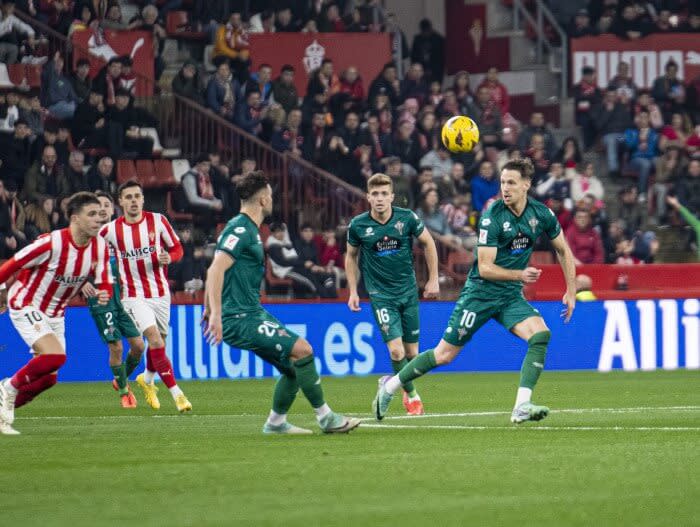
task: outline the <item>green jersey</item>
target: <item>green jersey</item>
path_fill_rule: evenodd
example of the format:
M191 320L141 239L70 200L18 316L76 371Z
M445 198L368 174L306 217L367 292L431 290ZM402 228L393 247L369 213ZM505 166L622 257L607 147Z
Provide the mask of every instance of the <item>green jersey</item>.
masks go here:
M418 237L424 231L424 224L412 210L392 206L392 215L384 225L371 217L369 211L354 217L350 223L348 231L348 243L355 247L361 247L361 269L369 295L376 298L395 298L410 294L415 294L417 290L412 251L413 237Z
M477 247L475 249L475 260L464 288L477 296L491 298L497 295L506 295L519 294L522 288L522 281L493 281L480 278L478 257L479 247L497 247L495 264L508 270L522 270L526 268L536 240L543 232L551 239L556 238L562 230L553 211L543 204L529 197L526 206L521 215L517 216L499 199L483 214L479 223Z
M114 282L113 283L113 293L109 303L105 306L99 306L97 297L90 297L87 299L87 303L90 308L106 310L114 310L114 305L121 306L121 292L119 284L119 272L116 258L110 248L110 267Z
M218 238L216 250L226 253L234 259L234 264L225 272L222 295L222 315L238 314L255 312L260 310L260 288L264 273L264 251L258 227L247 215L242 213L236 216L228 222Z

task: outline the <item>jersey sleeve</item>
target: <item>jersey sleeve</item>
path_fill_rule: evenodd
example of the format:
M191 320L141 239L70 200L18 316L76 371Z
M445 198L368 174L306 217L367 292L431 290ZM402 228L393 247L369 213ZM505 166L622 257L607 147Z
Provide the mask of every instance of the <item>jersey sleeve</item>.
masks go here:
M172 226L165 216L161 215L159 217L160 232L161 238L163 244L167 249L171 249L181 245L179 238L176 233Z
M251 242L252 237L248 231L243 227L227 227L222 232L217 241L216 251L225 253L235 259L239 258L244 250Z
M14 259L19 267L25 269L32 268L42 264L49 260L52 248L52 239L50 233L39 237L33 242L25 247L14 255Z
M353 219L348 227L347 238L348 243L354 247L358 247L361 245L361 241L358 235L357 228Z
M543 214L543 221L544 231L551 241L559 235L561 231L561 227L559 222L555 214L550 208L546 207L546 210Z
M101 240L95 240L95 249L93 257L95 264L93 273L94 283L99 288L111 292L114 279L111 270L108 247L107 243Z
M410 231L413 236L419 237L425 229L425 225L423 221L415 212L410 212Z
M492 217L492 213L489 210L483 214L479 222L478 233L478 246L491 247L498 247L498 239L500 231L497 221Z

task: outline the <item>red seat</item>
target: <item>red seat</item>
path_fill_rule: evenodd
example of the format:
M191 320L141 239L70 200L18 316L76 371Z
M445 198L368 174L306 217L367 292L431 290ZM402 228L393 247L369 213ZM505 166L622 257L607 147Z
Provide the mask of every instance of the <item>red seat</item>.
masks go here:
M118 185L121 185L123 183L132 179L138 179L136 169L132 160L117 160L117 173L116 180Z
M455 280L459 282L465 281L469 270L473 262L473 255L465 250L451 250L448 255L446 267L446 273Z
M269 294L269 289L276 288L283 290L285 290L285 294L289 295L289 290L294 282L290 279L286 278L280 278L276 277L272 271L272 266L270 261L268 257L265 268L266 268L266 279L268 286L268 292Z
M175 188L178 184L174 176L172 164L172 160L166 159L159 159L154 161L153 162L153 167L155 179L158 183L159 187L164 187Z
M184 291L177 291L173 293L172 298L172 304L185 305L189 304L198 305L203 304L204 298L204 290L200 290L193 293L188 292Z
M8 64L7 66L9 79L15 86L19 86L25 80L26 76L26 72L25 68L23 64Z
M41 84L41 79L42 65L36 64L25 64L25 73L28 85L32 88L40 88Z
M530 261L530 265L540 265L551 264L555 263L553 254L549 251L534 251L531 255Z
M193 31L187 27L191 27L189 19L189 15L187 11L170 11L167 16L166 25L166 30L169 37L177 39L196 40L204 40L207 38L206 33Z
M135 166L138 179L146 190L159 187L154 171L153 162L150 160L136 160Z

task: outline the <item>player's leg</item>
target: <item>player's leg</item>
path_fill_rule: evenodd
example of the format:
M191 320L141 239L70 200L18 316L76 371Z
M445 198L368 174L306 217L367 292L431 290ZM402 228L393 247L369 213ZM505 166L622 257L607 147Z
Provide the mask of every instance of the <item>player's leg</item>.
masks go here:
M53 372L43 376L29 384L22 386L19 390L15 402L15 409L19 408L27 404L36 398L40 394L53 386L57 383L57 372Z
M164 343L157 328L155 314L151 308L142 300L129 298L122 301L124 309L141 335L147 338L149 349L146 354L146 367L143 373L139 374L136 378L137 384L143 392L145 400L150 407L155 410L160 409L160 402L157 395L158 389L154 383L156 372L156 368L153 361L152 349L161 349L156 346L164 347Z
M419 309L419 303L417 295L407 299L401 306L402 344L405 355L402 368L410 361L417 357L419 352L418 345L420 334ZM425 413L422 401L412 381L403 385L403 405L409 415L422 415ZM396 374L401 370L395 370Z
M94 307L90 309L90 314L95 324L101 339L107 345L109 352L109 365L113 375L112 385L119 394L122 406L127 408L131 406L128 396L128 391L124 365L122 358L123 351L117 317L115 311L116 304L111 300L107 306Z
M117 326L122 336L126 338L129 346L129 350L126 356L125 365L125 371L127 380L140 363L143 354L145 350L145 344L138 329L124 309L120 304L115 311L117 319Z

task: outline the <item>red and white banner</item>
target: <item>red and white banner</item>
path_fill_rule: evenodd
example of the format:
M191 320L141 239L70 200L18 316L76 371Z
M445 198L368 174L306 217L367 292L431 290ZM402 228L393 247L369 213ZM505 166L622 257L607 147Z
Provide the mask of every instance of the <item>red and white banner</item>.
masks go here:
M133 61L132 71L136 77L136 96L153 96L154 80L154 57L153 38L151 33L146 31L118 31L106 30L101 34L96 33L89 29L79 31L75 31L71 38L74 49L74 61L85 58L91 61L91 74L93 78L112 57L130 56Z
M283 65L290 64L295 68L295 85L300 96L305 95L310 73L321 65L322 61L327 58L333 61L335 74L339 74L350 66L356 67L364 82L365 90L368 90L370 83L381 71L385 63L392 61L389 35L380 33L318 33L314 34L298 33L275 33L273 34L250 34L251 59L253 63L251 70L255 71L260 65L266 63L272 66L274 79L278 76Z
M595 67L599 87L604 88L616 74L618 63L622 61L630 63L630 74L639 88L651 88L655 78L664 74L666 63L670 60L678 64L679 70L678 77L688 82L700 74L700 38L697 34L683 33L673 34L654 34L638 40L624 40L612 35L606 35L571 39L571 64L573 83L578 83L581 78L581 69L585 66Z

